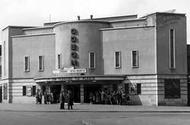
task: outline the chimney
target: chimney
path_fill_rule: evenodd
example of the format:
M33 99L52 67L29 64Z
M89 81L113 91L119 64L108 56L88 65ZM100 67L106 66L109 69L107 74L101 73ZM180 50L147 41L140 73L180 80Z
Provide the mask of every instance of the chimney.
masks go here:
M93 19L93 15L90 15L90 19L92 20Z
M78 20L80 20L80 16L77 16Z

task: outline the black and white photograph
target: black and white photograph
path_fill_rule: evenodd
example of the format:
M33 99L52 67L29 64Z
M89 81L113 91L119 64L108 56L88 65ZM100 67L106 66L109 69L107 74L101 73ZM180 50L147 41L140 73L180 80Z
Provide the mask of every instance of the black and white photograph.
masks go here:
M78 0L0 0L0 125L190 125L190 1L186 0Z

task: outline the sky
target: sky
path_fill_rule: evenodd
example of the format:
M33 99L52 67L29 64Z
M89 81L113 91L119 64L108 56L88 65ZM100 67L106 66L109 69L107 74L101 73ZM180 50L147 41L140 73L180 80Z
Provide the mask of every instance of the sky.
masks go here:
M187 40L190 44L190 0L0 0L0 31L4 28L9 25L20 26L41 26L47 22L62 21L77 20L77 16L79 16L83 19L90 18L90 14L95 18L114 16L120 16L124 15L137 14L139 17L150 13L157 12L163 12L169 10L176 9L176 13L185 13L187 17ZM1 34L0 36L0 42L1 40Z

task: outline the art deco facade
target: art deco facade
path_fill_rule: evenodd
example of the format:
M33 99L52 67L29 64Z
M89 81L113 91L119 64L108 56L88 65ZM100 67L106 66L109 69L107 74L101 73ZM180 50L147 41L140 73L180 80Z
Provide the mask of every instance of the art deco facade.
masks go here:
M153 105L187 105L187 65L186 34L186 17L184 14L170 13L154 13L140 18L135 15L99 18L94 18L69 22L62 22L46 23L41 27L9 26L2 30L3 35L2 44L2 77L1 81L2 93L2 102L17 103L35 103L35 99L36 89L40 89L43 91L50 91L59 96L60 91L71 89L74 95L74 102L89 103L89 96L91 92L95 93L103 89L114 91L120 89L126 94L130 96L130 104Z

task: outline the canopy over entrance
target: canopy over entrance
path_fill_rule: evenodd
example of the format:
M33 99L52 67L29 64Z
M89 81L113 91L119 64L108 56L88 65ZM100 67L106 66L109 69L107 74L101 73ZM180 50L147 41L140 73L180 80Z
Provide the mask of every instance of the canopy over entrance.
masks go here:
M35 82L38 83L50 82L54 82L65 81L65 82L72 81L105 81L103 80L108 81L123 81L125 79L126 75L92 75L86 76L86 75L84 76L78 76L62 77L57 77L41 78L34 78Z

